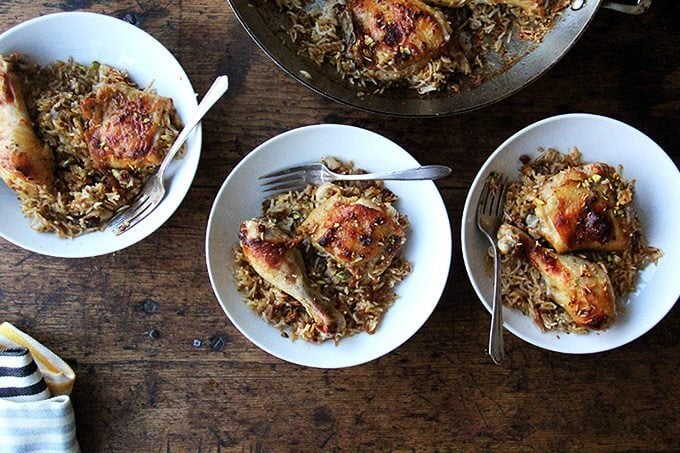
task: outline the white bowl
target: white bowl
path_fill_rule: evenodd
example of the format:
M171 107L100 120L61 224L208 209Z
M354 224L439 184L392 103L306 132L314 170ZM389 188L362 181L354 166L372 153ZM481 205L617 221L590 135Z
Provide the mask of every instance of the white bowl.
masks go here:
M48 15L36 18L16 26L0 35L0 54L18 52L27 55L33 62L43 65L70 58L87 65L95 60L127 71L133 80L142 87L151 83L159 95L172 98L181 119L185 122L197 107L195 92L186 73L171 53L154 38L139 28L112 17L92 13L73 12ZM41 233L32 229L22 212L15 193L0 181L0 210L3 214L0 226L0 236L21 247L42 254L63 257L85 257L106 254L125 248L147 237L163 224L173 213L183 200L193 180L199 161L201 145L201 130L199 125L190 136L186 143L186 152L183 159L171 162L166 175L167 194L159 206L144 220L121 236L117 237L109 230L89 233L73 239L62 239L51 233Z
M380 135L354 127L328 124L303 127L287 132L271 139L259 146L238 164L224 182L214 202L207 227L206 252L208 270L214 291L220 304L235 326L253 343L274 356L301 365L324 368L337 368L357 365L379 357L398 347L415 333L427 320L440 298L448 276L451 257L451 233L447 211L434 183L429 181L389 182L385 185L400 197L395 205L400 212L409 216L410 226L404 255L413 265L413 272L395 288L398 299L388 311L374 334L360 334L342 339L336 347L332 341L321 344L312 344L302 340L283 338L278 330L259 317L245 303L235 284L232 251L238 243L237 235L241 221L261 215L261 203L265 197L258 187L258 176L292 165L316 161L327 155L353 161L356 166L371 171L383 171L410 168L420 164L399 146Z
M622 163L624 179L636 179L635 206L643 226L643 232L650 245L660 248L664 253L657 266L651 264L642 273L637 291L618 303L622 307L613 326L604 331L584 334L570 334L540 331L530 318L513 309L503 307L504 327L517 336L537 346L558 352L578 354L600 352L621 346L641 336L659 322L673 306L680 296L680 242L677 237L680 230L680 204L677 199L680 188L680 173L673 162L658 145L638 130L614 119L588 114L569 114L545 119L522 129L502 144L487 160L475 179L468 194L463 214L461 237L464 261L468 274L478 296L490 312L493 297L492 278L485 270L484 257L489 244L476 227L475 212L483 182L491 171L502 172L517 180L521 155L538 156L537 147L552 147L564 152L576 146L581 151L583 160L587 162L601 161L616 166Z

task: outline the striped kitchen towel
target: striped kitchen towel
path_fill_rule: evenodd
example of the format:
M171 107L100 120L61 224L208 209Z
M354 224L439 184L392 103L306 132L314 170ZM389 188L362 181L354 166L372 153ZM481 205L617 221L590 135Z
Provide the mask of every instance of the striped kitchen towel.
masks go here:
M27 348L30 352L45 380L50 392L54 395L70 394L75 381L75 373L62 359L46 347L22 331L18 329L10 323L6 322L0 324L0 349L23 347Z
M67 394L51 394L48 380L56 376L62 382L55 388L67 388L69 393L73 383L71 378L70 385L64 385L63 375L74 372L67 366L68 370L58 370L60 360L48 362L49 378L41 372L40 360L34 360L32 352L37 346L37 350L44 349L37 353L42 359L58 357L30 337L11 326L20 333L22 340L29 343L30 347L20 346L3 336L4 330L0 328L0 344L7 345L11 341L11 346L6 349L0 349L0 452L80 452L75 433L75 420L70 398Z

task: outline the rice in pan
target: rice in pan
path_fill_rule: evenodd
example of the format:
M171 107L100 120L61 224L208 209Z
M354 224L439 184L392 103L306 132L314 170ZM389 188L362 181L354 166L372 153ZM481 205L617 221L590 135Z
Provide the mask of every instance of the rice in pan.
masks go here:
M530 316L541 330L550 330L584 333L588 330L576 324L564 309L548 298L548 290L540 273L529 262L510 255L501 255L501 279L502 299L504 305L521 310L525 315ZM532 162L528 162L522 167L519 180L510 183L504 208L504 221L525 230L532 219L540 187L552 176L568 168L583 165L580 152L575 148L565 155L554 149L548 149ZM656 263L662 254L661 250L647 245L645 240L640 222L632 206L629 210L631 243L623 252L596 251L590 250L574 252L574 254L605 267L618 302L636 289L639 272L651 263ZM635 180L626 181L618 176L611 181L620 197L632 200ZM623 310L619 303L616 310ZM620 177L622 168L617 172ZM545 245L542 239L537 240Z
M345 318L346 326L332 338L336 341L361 332L374 333L382 317L395 300L394 286L409 274L411 266L401 253L394 258L384 272L376 276L369 271L366 278L357 278L331 257L321 253L305 238L300 245L305 268L310 285L332 304ZM237 245L233 251L235 263L235 276L238 288L243 293L245 301L256 313L269 323L281 330L283 336L317 343L325 340L315 326L314 320L297 300L273 286L258 274L248 262L241 247ZM292 237L297 237L301 225L319 203L320 192L337 191L348 197L362 197L383 204L391 204L398 198L379 182L363 183L348 183L342 182L320 187L309 185L303 190L278 194L265 200L262 209L262 217ZM353 172L352 165L327 158L327 163L338 173ZM408 219L394 210L394 218L403 229L408 227Z
M526 50L508 52L510 41L517 39L526 44L527 49L539 43L551 28L563 10L570 4L570 0L427 0L414 6L445 20L448 38L427 60L425 64L418 64L411 68L405 68L398 77L385 80L378 77L352 52L356 42L367 38L357 30L362 19L352 12L353 2L364 0L273 0L289 21L288 37L297 48L297 52L319 65L327 64L344 78L357 87L359 95L381 92L391 86L405 86L422 94L438 91L453 93L479 85L486 79L505 70L517 61ZM417 12L404 21L387 40L390 45L399 40L400 46L392 66L399 66L399 59L411 58L411 52L417 52L418 46L407 48L408 34L418 32L409 28L422 14ZM375 24L383 27L390 26L389 19L375 17ZM375 10L386 9L380 0L376 0ZM381 11L369 11L376 16L380 16ZM370 41L368 47L372 47L376 42ZM520 5L533 5L529 9Z

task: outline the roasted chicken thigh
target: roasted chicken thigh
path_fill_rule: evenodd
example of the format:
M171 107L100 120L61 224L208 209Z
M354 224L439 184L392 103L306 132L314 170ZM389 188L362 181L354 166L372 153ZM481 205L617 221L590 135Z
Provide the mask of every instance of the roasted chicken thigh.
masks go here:
M83 102L81 106L84 118L90 122L85 132L89 152L95 164L101 168L132 169L137 170L158 166L163 159L167 146L163 144L161 137L169 125L164 123L166 118L172 118L173 103L171 99L131 87L124 83L101 84L94 94Z
M350 50L356 63L366 68L373 77L380 80L393 80L401 78L419 69L445 48L451 36L451 28L445 17L441 12L419 0L348 0L348 8L352 17L353 29L353 41Z
M329 255L356 277L375 277L384 272L398 252L405 240L405 233L395 218L394 210L391 206L362 198L351 198L336 194L322 201L309 215L298 230L301 234L309 236L314 246L324 253Z
M30 196L36 194L40 187L52 189L54 178L54 157L51 151L36 135L26 107L19 78L14 74L8 61L0 58L0 175L7 185L19 194Z
M513 255L529 262L540 272L548 289L548 297L563 308L577 325L592 329L602 329L614 320L615 313L615 298L613 289L606 270L600 265L572 255L559 255L550 249L543 247L527 234L518 228L507 224L502 224L497 233L498 246L501 253Z
M240 242L244 255L249 263L260 276L272 285L300 302L307 312L314 320L317 328L324 338L331 338L338 332L345 328L346 321L340 312L319 294L310 287L306 274L301 253L298 247L300 241L293 239L275 226L260 219L252 219L242 223L239 233Z
M624 251L630 243L630 224L627 207L632 199L632 192L622 184L614 168L604 163L594 163L567 169L549 178L539 191L539 196L535 201L536 226L530 223L531 230L546 239L558 253L588 249L593 250Z

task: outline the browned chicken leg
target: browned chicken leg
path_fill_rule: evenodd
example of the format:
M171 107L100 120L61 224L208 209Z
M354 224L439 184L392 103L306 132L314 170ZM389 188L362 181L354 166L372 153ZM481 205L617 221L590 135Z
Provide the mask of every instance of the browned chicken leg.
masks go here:
M348 0L348 8L352 17L354 41L350 49L356 63L367 68L372 76L381 80L395 80L411 73L424 65L443 50L450 38L451 28L443 14L419 0Z
M499 229L497 235L499 248L502 253L514 255L531 263L541 274L548 289L548 296L565 310L577 325L593 329L605 328L615 317L615 303L614 292L606 270L601 266L578 257L569 255L558 255L551 250L541 246L532 238L520 229L504 223Z
M51 191L54 178L54 158L51 151L35 134L32 122L27 111L19 79L12 71L9 62L0 57L0 176L6 182L8 186L21 195L33 196L41 186Z
M259 219L253 219L242 223L239 233L240 244L247 260L259 275L272 285L294 298L302 304L310 316L315 320L316 326L324 338L331 338L338 332L344 329L346 322L342 314L319 294L312 289L308 283L300 250L297 248L299 241L291 238L278 228Z
M308 235L316 248L332 256L337 262L345 267L356 277L374 277L383 273L396 255L405 240L405 233L386 206L377 204L366 199L354 199L338 195L334 195L324 201L310 213L299 229L302 234Z
M567 169L548 179L539 192L539 198L535 200L535 214L538 219L536 232L547 240L558 253L584 249L597 250L624 251L630 243L630 229L626 206L633 200L629 188L615 188L622 185L619 177L614 168L601 162Z

